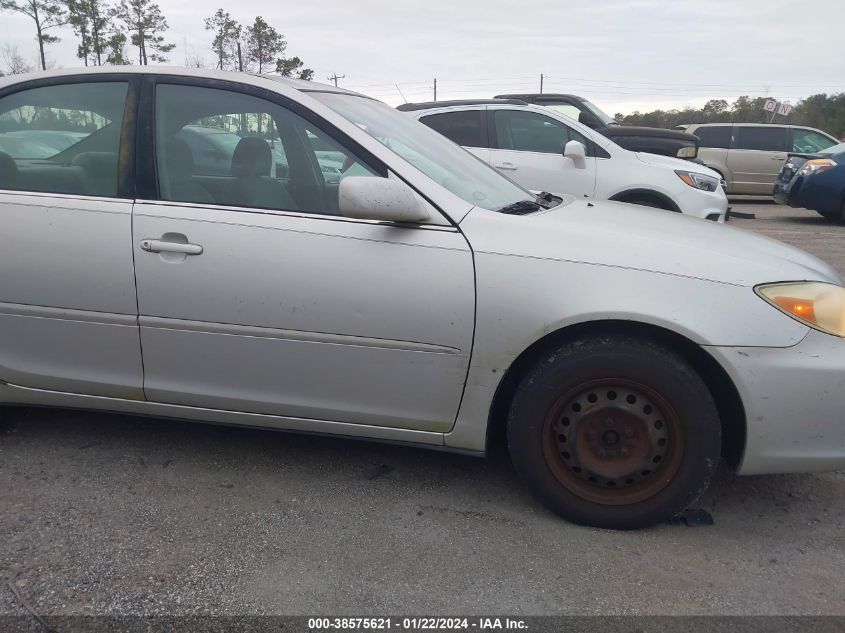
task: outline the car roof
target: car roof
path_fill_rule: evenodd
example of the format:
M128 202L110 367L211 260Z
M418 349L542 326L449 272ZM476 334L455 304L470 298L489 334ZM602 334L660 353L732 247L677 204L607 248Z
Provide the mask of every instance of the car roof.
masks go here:
M580 101L584 101L585 99L579 95L559 93L509 93L507 94L497 95L493 98L500 99L511 99L534 98L563 98Z
M276 75L262 75L255 73L169 66L124 66L78 67L44 71L0 77L0 88L39 79L43 79L105 75L162 75L223 80L257 86L267 86L267 81L278 82L303 92L328 92L360 96L364 95L330 85L298 79L286 78Z
M488 105L500 105L504 104L515 105L528 105L525 101L514 99L472 99L468 100L456 100L410 103L405 103L396 108L401 111L412 111L443 108L457 106Z

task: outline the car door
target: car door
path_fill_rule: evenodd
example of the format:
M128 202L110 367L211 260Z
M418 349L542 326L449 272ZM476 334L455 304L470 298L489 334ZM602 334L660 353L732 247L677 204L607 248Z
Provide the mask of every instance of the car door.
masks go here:
M0 92L0 284L0 381L20 386L116 398L142 399L142 369L138 334L131 236L131 120L123 121L131 82L125 78L101 75L40 80L14 85Z
M484 162L489 162L490 154L484 106L476 106L463 109L432 114L420 117L420 121L469 151Z
M492 131L491 136L490 164L500 172L528 189L572 194L577 197L593 197L595 193L596 175L596 161L592 143L578 131L553 118L528 110L490 108L488 121ZM569 140L576 140L584 144L587 157L583 168L576 167L572 160L563 156L563 148Z
M734 125L732 148L729 152L728 165L733 181L732 193L755 195L772 195L774 183L786 158L788 130L785 126L766 126Z
M344 175L388 177L388 169L373 158L358 158L363 150L299 106L237 84L218 82L202 85L163 79L155 88L154 157L159 180L146 181L150 194L135 203L134 238L140 328L145 371L144 390L149 401L292 417L444 432L453 425L465 380L473 332L474 288L472 256L463 235L444 220L429 225L401 226L338 216L337 186L327 186L318 156L330 141L344 152ZM242 137L231 158L231 174L212 190L192 165L192 157L173 137L188 124L222 127ZM288 168L285 179L270 177L271 152L267 138L282 144Z

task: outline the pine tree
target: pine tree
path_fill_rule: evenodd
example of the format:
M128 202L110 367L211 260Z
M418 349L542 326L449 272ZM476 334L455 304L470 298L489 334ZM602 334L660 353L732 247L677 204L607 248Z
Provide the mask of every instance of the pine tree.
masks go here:
M42 71L47 69L45 53L44 49L45 45L58 42L60 38L46 32L49 30L67 23L67 17L63 6L60 0L24 0L20 2L13 0L0 0L0 10L4 10L19 13L31 18L35 22L36 30L36 38L39 48L40 60Z
M162 33L168 29L168 25L158 5L148 0L121 0L114 15L125 25L130 37L131 45L138 47L138 64L147 66L150 61L157 62L167 62L167 57L163 54L173 50L175 44L165 42Z

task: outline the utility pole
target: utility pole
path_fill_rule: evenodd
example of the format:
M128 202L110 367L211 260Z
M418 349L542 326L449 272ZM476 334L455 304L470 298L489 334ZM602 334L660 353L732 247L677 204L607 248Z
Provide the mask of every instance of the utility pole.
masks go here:
M333 82L336 88L337 86L338 88L338 80L341 79L345 78L345 75L338 76L335 72L333 75L328 77L328 80Z
M544 76L541 72L540 79L540 89L539 91L541 95L543 92Z
M437 80L438 79L434 78L433 85L433 101L436 102L437 100Z
M400 95L403 99L405 103L409 103L408 102L398 85L399 84L395 84L395 86Z

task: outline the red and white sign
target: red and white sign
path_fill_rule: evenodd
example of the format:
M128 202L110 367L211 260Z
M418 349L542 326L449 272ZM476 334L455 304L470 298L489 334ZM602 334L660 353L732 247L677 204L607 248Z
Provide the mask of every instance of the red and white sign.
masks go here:
M775 100L768 100L764 105L764 110L770 112L775 112L776 109L778 104Z
M792 106L787 103L780 103L777 110L777 114L784 116L788 116L792 110Z

